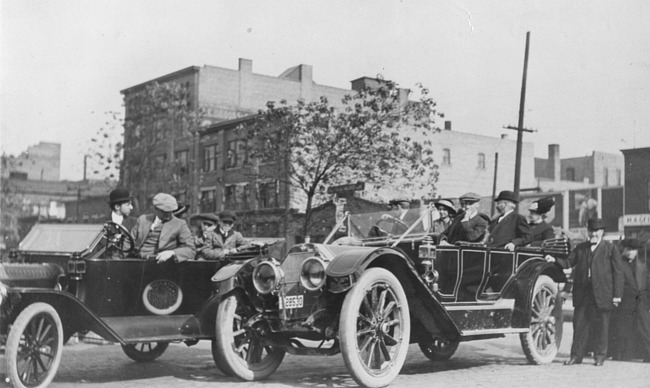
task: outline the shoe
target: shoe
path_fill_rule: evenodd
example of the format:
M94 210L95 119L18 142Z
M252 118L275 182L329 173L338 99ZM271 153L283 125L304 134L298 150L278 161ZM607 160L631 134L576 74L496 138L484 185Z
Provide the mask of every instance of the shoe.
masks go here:
M571 357L570 359L564 362L564 365L568 365L581 364L582 362L582 358L575 357Z
M603 366L605 359L606 358L602 356L598 356L594 358L596 359L595 360L594 365L597 366Z

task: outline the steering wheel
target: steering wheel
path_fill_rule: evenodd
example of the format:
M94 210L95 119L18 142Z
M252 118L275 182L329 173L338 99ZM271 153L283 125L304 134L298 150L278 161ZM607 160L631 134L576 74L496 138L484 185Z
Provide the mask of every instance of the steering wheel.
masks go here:
M404 232L410 227L402 221L394 217L388 217L386 218L382 218L376 222L375 226L372 226L369 232L369 237L381 237L393 234L392 231L395 225L399 225L399 226L404 228ZM390 224L385 230L380 224ZM386 229L391 230L391 232L387 231Z
M105 222L103 231L107 240L107 250L111 249L115 249L120 252L125 253L131 252L135 246L135 242L129 231L123 225L110 221Z

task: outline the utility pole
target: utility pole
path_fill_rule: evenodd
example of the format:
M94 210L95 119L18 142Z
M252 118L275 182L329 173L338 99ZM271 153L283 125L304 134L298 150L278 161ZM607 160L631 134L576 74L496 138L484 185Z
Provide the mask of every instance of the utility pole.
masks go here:
M497 152L495 153L494 172L493 184L492 197L491 212L490 216L491 218L494 214L495 207L496 189L497 181L498 163L498 159L499 153Z
M522 154L523 132L534 132L533 130L524 128L524 118L525 96L526 92L527 70L529 53L530 31L528 31L526 35L526 41L524 63L520 101L518 124L517 127L509 126L503 128L517 130L517 136L516 157L515 166L514 189L515 196L519 197L520 187L521 163Z

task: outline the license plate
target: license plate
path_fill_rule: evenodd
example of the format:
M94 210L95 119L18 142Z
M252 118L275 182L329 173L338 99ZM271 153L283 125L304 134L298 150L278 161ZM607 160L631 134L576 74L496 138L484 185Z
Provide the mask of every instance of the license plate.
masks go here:
M283 307L283 308L287 309L291 309L302 308L303 306L303 295L300 295L296 296L284 296L286 297L279 299L282 301Z

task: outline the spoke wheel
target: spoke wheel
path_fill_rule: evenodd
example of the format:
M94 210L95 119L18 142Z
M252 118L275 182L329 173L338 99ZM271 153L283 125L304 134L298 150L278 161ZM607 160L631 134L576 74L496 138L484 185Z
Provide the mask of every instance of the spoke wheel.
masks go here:
M390 384L399 373L404 363L408 350L410 335L410 322L409 309L405 293L396 277L387 270L380 268L371 268L363 273L356 285L346 295L340 318L340 334L341 350L347 369L358 384L367 387L382 387Z
M531 311L530 332L520 334L520 340L525 354L529 362L533 364L546 364L552 362L558 351L561 332L557 328L562 325L561 309L557 309L557 304L561 302L558 292L557 284L549 277L545 275L541 275L536 282L531 305Z
M59 315L51 305L39 302L30 305L21 312L11 327L7 341L5 354L7 366L7 372L12 386L21 388L25 387L36 388L45 387L51 383L59 367L63 345L63 332L62 325Z
M161 356L165 352L169 345L169 343L165 342L145 342L141 343L122 345L122 350L128 357L137 362L149 362L154 360Z
M431 340L419 342L419 346L423 354L429 359L433 361L445 361L449 359L453 356L457 349L459 345L459 341L453 341L443 338L435 338Z
M250 326L248 321L251 315L242 302L234 294L222 300L219 305L215 325L216 337L212 344L212 351L214 360L219 369L227 375L236 376L247 381L253 381L265 379L273 373L280 366L285 354L285 350L281 348L264 344L260 332L254 325Z

